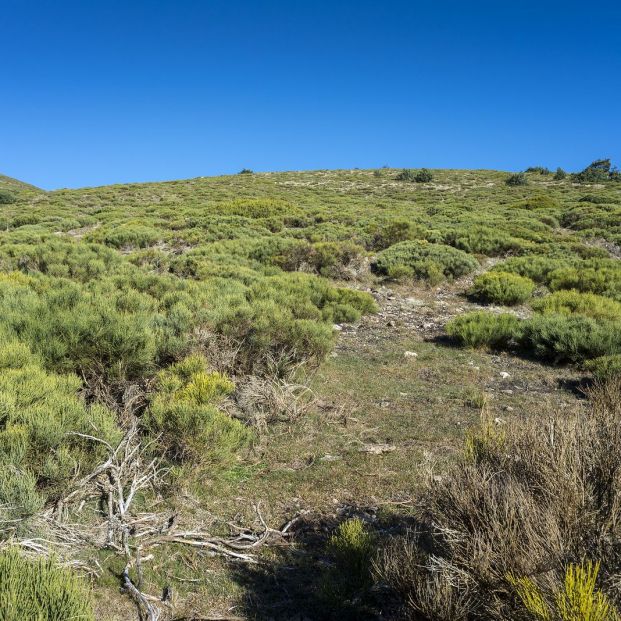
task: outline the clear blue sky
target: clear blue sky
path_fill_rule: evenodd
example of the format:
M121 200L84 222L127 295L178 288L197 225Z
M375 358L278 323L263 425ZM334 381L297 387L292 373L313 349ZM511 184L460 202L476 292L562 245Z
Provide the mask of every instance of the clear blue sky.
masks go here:
M621 2L388 1L84 0L0 0L0 171L49 189L134 181L159 180L237 172L244 166L258 171L389 166L521 169L533 164L578 169L598 157L610 157L621 165Z

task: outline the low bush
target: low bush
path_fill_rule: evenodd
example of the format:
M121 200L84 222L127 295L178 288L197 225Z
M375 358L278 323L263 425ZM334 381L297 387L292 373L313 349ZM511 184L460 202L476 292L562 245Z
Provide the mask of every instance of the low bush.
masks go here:
M609 298L589 293L584 293L574 290L561 290L534 301L532 305L533 309L539 313L546 314L582 315L598 320L621 321L621 303Z
M487 256L497 256L509 253L520 254L529 245L522 239L515 238L505 231L487 226L462 226L446 233L444 237L444 242L459 249L469 253L486 255Z
M603 356L590 360L585 363L585 369L591 372L596 380L600 382L605 382L618 380L621 381L621 355L611 355L607 356Z
M157 390L149 407L141 419L144 429L155 438L166 456L173 462L222 467L231 466L237 459L239 450L248 444L251 434L244 425L218 409L223 398L232 393L234 385L229 379L217 372L209 372L207 361L201 356L193 355L175 364L160 373L157 378Z
M433 179L433 173L426 168L423 168L415 174L414 181L418 183L430 183Z
M600 183L619 179L619 173L612 165L610 159L601 159L593 161L593 162L579 173L575 173L571 175L573 181L580 183Z
M479 311L459 316L449 322L446 327L447 334L456 340L460 344L472 348L486 347L494 349L507 348L520 334L520 320L513 314L497 314Z
M2 587L0 595L0 618L4 621L95 621L89 590L83 581L67 570L56 567L53 560L43 559L32 560L23 556L13 548L0 551L0 583Z
M354 619L359 617L355 614L356 608L356 599L363 595L373 585L372 562L376 544L375 538L361 519L353 518L341 523L328 542L327 552L333 564L324 574L321 586L321 592L327 606L332 611L338 610L345 619Z
M498 427L488 416L476 434L478 450L464 452L464 457L445 474L430 481L415 509L416 530L392 537L379 553L375 563L378 582L391 586L403 602L406 617L447 621L530 619L576 621L616 619L620 598L614 582L618 571L618 552L609 542L617 540L617 524L621 516L621 484L616 474L621 468L621 455L617 449L621 440L621 388L616 382L591 393L589 412L563 410L546 419L526 417ZM597 559L592 565L584 559Z
M411 169L403 169L396 175L395 179L399 181L412 182L416 182L416 173Z
M418 226L407 220L397 219L385 223L371 225L369 232L369 238L368 247L373 250L383 250L397 243L417 239L425 239L425 233L422 227Z
M78 395L83 384L78 377L71 375L57 375L43 370L37 357L32 354L27 346L9 337L3 337L0 346L0 405L2 412L2 422L0 430L0 516L8 514L12 518L23 518L36 512L47 502L58 497L77 473L95 466L102 457L102 446L76 434L94 435L112 444L121 437L113 413L100 405L87 406Z
M556 270L567 267L570 263L567 259L555 258L540 256L529 256L527 257L513 257L493 267L491 271L510 272L530 279L538 283L547 283L549 279L549 275Z
M558 167L556 170L553 178L558 181L560 180L564 180L567 176L567 174L562 168Z
M144 248L153 245L162 237L163 233L152 227L147 225L135 223L131 223L111 228L98 230L88 237L93 241L100 241L109 246L116 248Z
M396 278L401 275L412 276L423 280L427 280L434 284L447 278L451 279L460 277L473 271L479 266L475 258L465 252L446 245L430 243L423 241L406 241L398 243L379 253L373 268L378 273L392 278Z
M354 277L361 265L365 250L360 246L352 242L323 242L312 244L300 241L296 244L292 244L283 249L283 253L273 256L272 261L281 268L290 271L300 270L313 272L325 277L347 279Z
M565 289L574 289L583 292L588 292L612 298L621 301L621 269L617 267L599 267L577 266L560 268L549 273L547 279L549 288L553 291Z
M521 172L520 173L516 173L509 176L505 181L506 185L511 186L524 186L528 184L527 176Z
M551 174L551 172L547 167L537 166L533 166L535 167L530 167L526 169L525 173L533 173L543 175L547 175Z
M492 271L475 277L473 284L468 293L474 299L487 303L492 303L506 305L514 305L523 303L531 297L535 287L534 282L528 278L507 272L497 271Z
M532 577L518 577L510 576L509 581L514 587L524 606L534 618L540 621L548 621L553 618L563 621L571 621L575 619L582 621L619 621L621 616L611 601L603 592L596 589L597 580L600 569L600 562L585 561L578 564L570 564L566 569L564 578L551 589L547 583L543 589Z
M6 205L14 203L17 201L17 197L11 192L7 190L0 189L0 205Z
M605 355L621 353L621 324L608 321L599 322L589 317L579 315L547 314L532 317L522 323L519 341L522 348L539 359L548 360L556 363L567 362L575 363Z

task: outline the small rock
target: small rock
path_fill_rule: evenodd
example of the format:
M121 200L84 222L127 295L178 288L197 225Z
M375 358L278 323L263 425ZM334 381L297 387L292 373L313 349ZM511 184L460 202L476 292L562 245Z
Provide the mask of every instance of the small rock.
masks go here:
M504 371L501 372L500 373L500 377L503 379L507 379L511 376L510 375L508 372Z
M319 461L324 462L332 462L337 461L342 459L342 457L335 455L325 454L327 455L325 455L319 459Z
M514 409L514 408L510 406L506 406L505 405L504 410L508 412L512 412Z
M367 444L362 446L359 450L361 452L378 455L384 453L391 452L397 449L394 445L386 444Z
M412 306L420 306L424 305L424 301L415 298L409 297L407 299L406 297L404 301L407 305Z
M502 419L498 417L497 416L494 420L494 422L496 425L500 425L505 424L505 421Z
M339 324L333 324L333 330L338 331L342 331L343 329L343 327Z
M329 355L333 358L334 358L338 357L338 353L337 352L333 352Z
M416 352L410 351L405 351L403 355L407 358L414 358L418 357L418 354Z

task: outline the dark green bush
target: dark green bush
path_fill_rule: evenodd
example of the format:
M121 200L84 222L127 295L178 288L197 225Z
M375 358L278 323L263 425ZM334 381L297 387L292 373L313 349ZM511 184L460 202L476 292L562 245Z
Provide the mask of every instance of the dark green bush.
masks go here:
M547 175L551 174L551 172L547 167L537 166L533 166L535 167L530 167L526 169L525 173L534 173L542 175Z
M562 168L558 167L554 175L554 180L562 180L566 178L567 174Z
M416 182L416 173L411 169L403 169L395 178L399 181L412 182Z
M520 173L516 173L509 176L505 181L506 185L513 186L523 186L529 184L526 175L520 171Z
M472 272L479 266L475 258L465 252L446 245L430 243L423 241L406 241L398 243L379 253L373 268L378 273L395 279L401 276L409 276L436 283L446 278L458 278Z
M580 183L598 183L605 182L617 179L619 175L617 171L612 165L610 159L601 159L594 161L588 166L580 172L571 175L573 181Z
M523 322L519 341L521 346L525 351L539 359L545 359L556 363L567 362L575 363L602 356L621 353L621 323L608 321L599 322L589 317L578 315L546 314L537 316Z
M417 172L413 180L418 183L427 183L433 181L433 174L427 168L423 168Z
M492 271L475 277L473 285L468 292L470 296L477 300L487 303L494 303L506 305L510 305L521 304L531 297L535 287L534 282L528 278L507 272L497 271Z
M247 168L242 168L244 169L240 170L238 174L243 175L248 175L253 174L253 172L252 170Z
M520 335L520 321L516 316L507 313L499 314L478 311L459 316L449 322L446 327L447 334L453 338L462 345L475 348L486 347L493 349L504 349Z
M2 589L0 596L0 618L4 621L94 621L94 615L87 586L82 581L69 571L55 566L53 560L43 559L32 560L22 556L15 548L0 551L0 582Z
M17 201L17 197L11 192L7 190L0 189L0 205L3 204L5 205L14 203Z

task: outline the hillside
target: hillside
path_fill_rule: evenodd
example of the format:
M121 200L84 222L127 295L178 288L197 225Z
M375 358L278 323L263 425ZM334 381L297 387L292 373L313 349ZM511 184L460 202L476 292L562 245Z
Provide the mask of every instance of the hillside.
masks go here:
M21 191L27 191L44 192L35 186L29 184L10 177L6 176L0 174L0 189L5 190L20 192Z
M5 539L39 542L29 552L49 553L91 577L96 619L136 619L136 607L156 606L163 618L397 618L407 597L397 587L382 595L388 576L374 586L366 545L381 548L386 537L402 536L420 517L418 500L431 481L444 486L466 453L478 464L481 447L474 430L534 423L538 429L552 417L582 416L592 406L584 391L594 379L605 382L621 373L621 182L528 172L516 185L506 184L511 173L483 170L432 170L429 179L391 169L251 174L45 192L0 175L0 188L14 192L17 201L0 205L0 398L3 413L0 428L0 517L7 525ZM504 606L517 606L517 597L506 594L511 565L493 574ZM138 596L118 591L126 578L138 587Z

